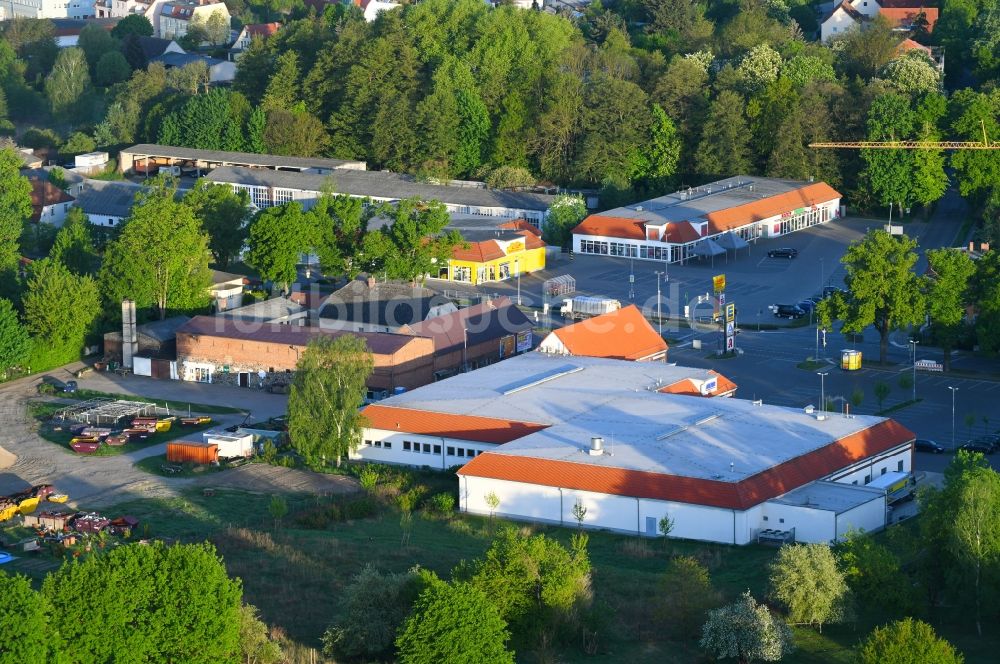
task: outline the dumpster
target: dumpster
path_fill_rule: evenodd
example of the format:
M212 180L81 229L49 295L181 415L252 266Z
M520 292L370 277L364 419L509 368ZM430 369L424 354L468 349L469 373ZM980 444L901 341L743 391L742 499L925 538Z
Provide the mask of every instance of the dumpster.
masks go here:
M862 352L858 350L843 350L841 357L841 369L848 371L860 370L862 367Z

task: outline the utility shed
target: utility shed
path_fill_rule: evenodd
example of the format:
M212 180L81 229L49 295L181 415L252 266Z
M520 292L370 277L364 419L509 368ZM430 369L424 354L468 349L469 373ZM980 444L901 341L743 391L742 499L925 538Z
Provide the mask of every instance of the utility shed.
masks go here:
M54 511L43 511L32 514L24 515L24 526L31 528L38 528L57 532L63 531L73 516L73 513Z
M248 433L230 433L226 431L220 431L216 430L203 433L203 442L214 444L218 447L218 457L223 458L232 458L241 457L248 458L252 456L254 451L253 439L253 435Z
M167 443L166 457L168 462L175 463L181 463L188 462L202 464L217 462L219 457L218 444L201 441L191 441L179 440Z

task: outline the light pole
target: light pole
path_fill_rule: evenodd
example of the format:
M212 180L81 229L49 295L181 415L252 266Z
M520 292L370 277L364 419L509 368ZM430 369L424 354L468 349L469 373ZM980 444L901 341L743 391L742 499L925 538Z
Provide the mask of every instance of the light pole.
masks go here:
M948 386L948 388L951 392L952 396L952 434L951 447L953 451L955 448L955 401L956 393L959 389L958 387Z
M910 342L912 353L912 399L915 403L916 399L916 345L920 342L911 338Z
M658 329L660 335L662 338L662 324L661 303L661 299L660 276L665 274L665 272L656 271L655 274L657 278L656 282L657 284L657 307Z
M821 378L821 406L820 408L821 412L825 412L825 378L829 372L818 372L818 374Z

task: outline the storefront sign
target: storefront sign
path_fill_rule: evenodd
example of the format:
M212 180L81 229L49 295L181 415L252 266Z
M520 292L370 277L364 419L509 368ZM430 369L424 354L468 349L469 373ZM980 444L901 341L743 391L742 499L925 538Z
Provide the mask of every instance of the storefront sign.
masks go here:
M525 250L525 245L523 241L513 241L508 244L506 248L506 254L510 254L523 251Z
M721 274L713 277L713 285L715 292L723 292L726 288L726 278L725 274Z
M528 330L517 333L516 338L516 352L519 353L531 350L533 337L532 330Z

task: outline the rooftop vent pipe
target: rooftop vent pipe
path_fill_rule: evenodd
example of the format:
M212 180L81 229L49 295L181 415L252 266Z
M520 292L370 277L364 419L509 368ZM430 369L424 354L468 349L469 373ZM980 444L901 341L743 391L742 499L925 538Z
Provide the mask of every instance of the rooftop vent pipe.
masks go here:
M602 437L595 436L591 438L591 443L589 453L592 456L599 456L604 454L603 445L604 441Z

